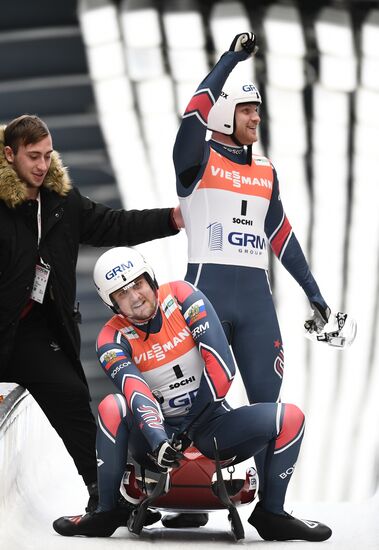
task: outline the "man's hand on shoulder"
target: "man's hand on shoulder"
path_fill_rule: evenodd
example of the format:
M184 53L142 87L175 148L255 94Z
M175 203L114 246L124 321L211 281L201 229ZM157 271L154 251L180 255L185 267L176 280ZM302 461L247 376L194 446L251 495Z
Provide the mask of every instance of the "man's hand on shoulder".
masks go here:
M176 207L171 210L171 220L172 224L175 228L175 229L179 230L185 227L184 221L179 204Z

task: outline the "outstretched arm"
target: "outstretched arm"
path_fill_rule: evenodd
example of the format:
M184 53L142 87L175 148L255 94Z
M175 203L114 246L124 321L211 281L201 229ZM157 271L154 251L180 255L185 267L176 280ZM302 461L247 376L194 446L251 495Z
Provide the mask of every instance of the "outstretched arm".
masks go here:
M176 212L174 208L162 208L139 210L133 210L113 209L103 204L95 202L82 195L78 189L74 188L70 197L75 203L77 210L77 215L73 222L78 224L77 230L80 236L80 243L96 246L132 246L152 240L177 234L180 224L176 224Z

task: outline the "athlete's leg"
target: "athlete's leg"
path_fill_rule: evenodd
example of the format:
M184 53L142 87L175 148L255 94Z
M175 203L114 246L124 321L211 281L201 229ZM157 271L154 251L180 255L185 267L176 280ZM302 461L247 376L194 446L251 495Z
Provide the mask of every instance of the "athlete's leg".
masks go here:
M238 319L233 330L232 348L246 391L250 403L269 402L276 402L279 397L283 375L284 359L281 335L268 281L265 271L258 269L250 269L239 273L241 290L238 308ZM266 450L254 456L260 481L260 495L263 489L265 476L264 468L266 456ZM249 276L249 284L245 278Z
M265 468L265 479L262 502L267 509L275 513L282 513L286 490L297 459L304 431L304 415L295 405L289 404L262 403L243 407L215 416L195 438L195 444L203 454L211 458L214 456L213 437L216 438L221 460L236 457L235 462L241 462L259 453L263 448L267 448Z
M238 318L234 327L232 342L232 348L250 403L267 402L276 402L279 397L283 374L284 360L282 342L280 330L270 288L266 274L263 270L251 269L247 272L240 273L241 292L236 308L238 312ZM251 283L248 287L246 279L248 275Z
M87 514L83 516L65 516L58 519L53 523L54 529L60 534L66 536L79 535L108 537L119 527L125 525L134 506L126 502L120 502L120 484L126 467L128 451L128 446L134 426L133 420L124 396L120 394L110 394L99 405L99 427L97 435L98 484L99 492L99 505L96 511ZM160 513L150 512L145 525L154 523L160 519Z
M203 291L211 302L224 328L227 338L231 345L250 403L265 402L277 402L279 395L282 381L284 360L281 336L268 279L265 270L237 266L189 264L187 270L186 279Z
M116 507L120 495L119 490L122 477L126 467L128 451L128 442L131 423L128 417L128 408L124 396L120 394L110 394L103 399L99 405L98 426L98 431L96 443L97 452L98 470L99 504L98 510L104 511L112 509Z
M213 435L217 438L221 459L236 457L235 461L245 460L248 456L261 448L263 444L267 445L265 469L265 481L262 498L256 506L248 520L257 530L262 538L268 540L297 540L322 541L328 539L332 533L329 527L316 521L301 520L287 514L283 508L286 493L298 456L304 429L304 415L295 405L289 404L262 403L240 408L225 414L220 414L208 423L205 429L194 440L199 449L207 456L213 457L213 449L210 441Z

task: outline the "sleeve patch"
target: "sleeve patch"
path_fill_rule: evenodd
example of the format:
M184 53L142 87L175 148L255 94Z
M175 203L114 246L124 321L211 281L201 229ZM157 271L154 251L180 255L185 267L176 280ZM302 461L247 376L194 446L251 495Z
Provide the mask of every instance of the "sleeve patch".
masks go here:
M123 350L119 348L113 348L115 349L108 350L102 354L99 358L99 360L102 366L105 370L109 370L113 364L120 360L121 359L126 359L125 354Z
M187 309L183 315L188 325L188 326L192 326L196 322L201 319L207 316L207 314L204 302L201 298L195 302Z

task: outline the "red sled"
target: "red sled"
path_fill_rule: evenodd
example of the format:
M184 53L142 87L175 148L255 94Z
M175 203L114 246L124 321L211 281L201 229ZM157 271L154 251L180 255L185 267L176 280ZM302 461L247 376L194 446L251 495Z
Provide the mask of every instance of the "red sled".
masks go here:
M171 512L209 512L222 509L227 509L232 532L236 540L244 539L244 530L236 506L251 503L257 495L258 481L256 470L252 467L247 469L245 479L233 478L234 466L229 466L233 460L219 462L217 452L214 461L206 457L195 447L189 447L184 453L184 457L178 468L162 473L157 481L153 480L146 480L144 476L137 478L133 464L128 464L121 486L121 492L126 500L134 504L136 508L130 518L128 524L129 532L139 535L143 528L145 515L147 508L154 508ZM229 479L223 479L221 468L227 468L230 475Z

